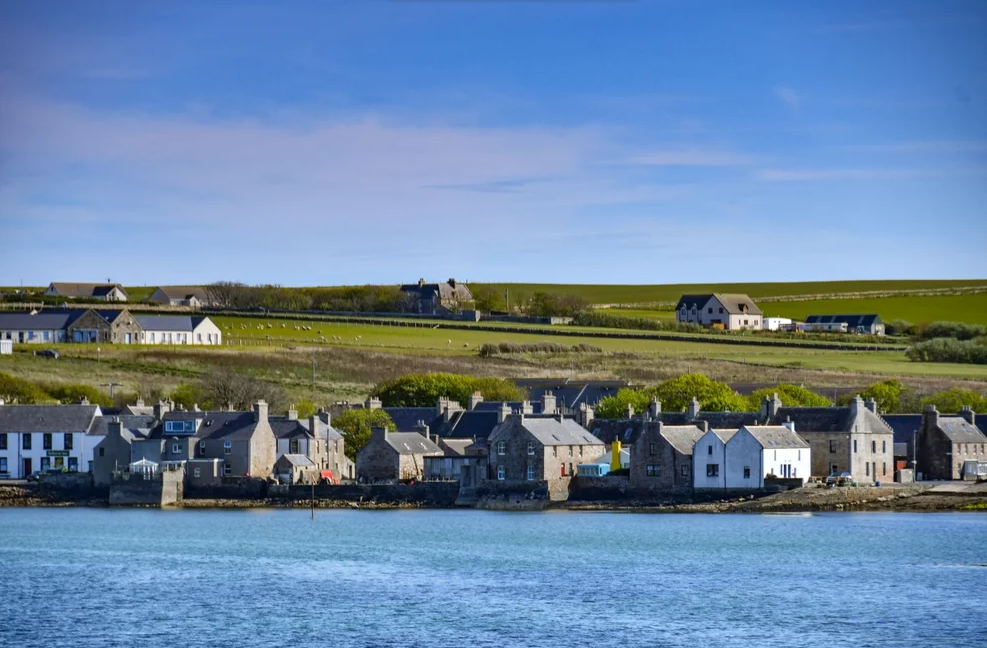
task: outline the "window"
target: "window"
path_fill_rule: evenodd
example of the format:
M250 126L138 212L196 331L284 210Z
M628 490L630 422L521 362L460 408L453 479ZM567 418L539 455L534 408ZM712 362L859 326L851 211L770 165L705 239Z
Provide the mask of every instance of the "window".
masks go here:
M838 472L838 468L837 464L832 464L831 467L831 474L835 474Z
M876 440L872 440L872 453L876 453Z
M531 481L535 480L535 469L533 464L528 464L527 469L527 480Z
M708 314L712 314L713 310L712 307L709 307L708 310Z
M882 440L882 453L886 453L887 452L886 447L886 440Z
M223 470L223 474L227 476L231 475L232 471L232 469L231 464L225 462Z
M63 439L63 447L65 450L69 450L73 449L73 435L70 433L65 433Z
M193 469L193 476L198 479L201 475L201 469L197 467Z
M582 457L583 455L583 447L581 446L579 446L579 456Z
M657 449L656 444L652 443L650 444L649 445L649 455L654 457L657 453Z
M506 442L504 441L499 441L497 444L497 454L502 456L507 454L506 453Z
M201 332L196 334L197 342L201 344L202 342L202 336Z
M200 454L204 454L206 450L206 442L204 441L200 441L199 444L199 448Z
M178 455L181 451L181 447L180 444L174 443L172 446L172 454Z
M105 455L105 448L101 447L99 447L99 455L100 457L104 457Z
M32 449L32 434L26 433L22 435L22 449L27 450Z
M289 453L294 454L299 454L299 439L291 439L289 442Z
M750 466L744 466L743 473L743 478L746 479L750 479L751 471Z
M573 457L573 446L569 445L571 446L568 446L568 451L569 457Z
M836 451L836 441L832 438L829 442L829 449L830 453L835 453Z
M498 480L505 480L506 478L506 470L505 466L499 464L497 472L497 476Z
M527 454L532 457L535 453L534 443L530 442L527 445Z
M710 455L714 454L713 453L713 449L712 445L709 445L707 449L708 450L707 454Z
M557 446L553 446L552 450L553 452L553 457L557 457L557 450L558 450Z
M52 433L43 433L43 449L48 450L52 449Z
M225 441L224 444L224 454L228 455L231 454L232 444L230 441Z
M7 433L0 433L0 450L6 450L8 447L8 442Z
M886 464L886 462L882 462L882 475L885 476L887 475Z
M717 477L719 470L719 464L707 464L707 477Z
M686 464L681 466L681 475L684 477L688 477L690 472L690 466Z
M854 440L853 443L853 452L856 453L857 453L857 440Z
M749 320L745 318L744 323L745 326L749 324Z
M660 477L660 465L646 465L646 473L648 477Z
M42 457L40 461L40 468L43 472L50 469L50 457Z
M870 464L869 462L865 462L865 474L866 476L870 476Z
M195 420L173 420L165 422L165 431L174 433L191 432L195 431Z
M719 314L723 314L724 312L724 310L721 306L718 310Z
M0 457L0 474L8 474L8 459L5 457Z

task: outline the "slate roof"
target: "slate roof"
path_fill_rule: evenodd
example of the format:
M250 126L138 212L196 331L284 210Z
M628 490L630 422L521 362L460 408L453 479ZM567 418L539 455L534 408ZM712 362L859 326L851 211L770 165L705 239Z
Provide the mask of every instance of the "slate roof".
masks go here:
M126 297L127 293L121 284L80 283L52 282L49 287L54 289L59 296L74 298L83 297L97 297L106 295L114 288L118 288Z
M661 435L675 450L684 455L689 456L693 455L693 448L695 444L705 433L702 429L694 425L674 426L667 426L663 425L661 429Z
M393 432L389 432L384 437L387 443L400 454L444 454L442 450L434 443L430 440L417 433Z
M987 443L987 437L980 431L978 427L967 422L964 418L960 417L940 416L938 428L947 436L952 443Z
M700 294L682 295L675 308L676 311L681 310L684 305L687 310L697 309L701 310L712 298L716 298L723 306L727 314L746 314L758 315L762 314L760 310L747 294L713 293L711 294ZM744 310L745 305L747 310Z
M146 438L149 434L155 423L155 417L152 415L119 415L115 418L119 418L123 431L129 432L132 438L135 436ZM108 416L104 415L96 418L88 433L97 436L105 436L108 432L108 427L113 417Z
M846 323L849 329L855 329L858 327L871 328L872 325L882 323L880 317L876 314L856 314L852 315L811 315L806 318L805 323L810 324Z
M797 434L830 432L851 432L855 424L859 433L892 433L892 428L879 416L864 407L859 408L856 420L854 420L851 407L782 407L770 422L777 425L789 419L795 423L795 430Z
M157 286L153 293L159 290L170 300L185 300L192 296L196 297L199 301L209 301L208 292L206 288L199 286Z
M552 417L540 418L526 416L518 424L545 446L588 445L604 445L602 441L571 419L564 419L560 422L557 418ZM504 426L512 425L515 419L505 421Z
M473 297L467 286L460 282L456 282L455 286L451 285L448 281L441 283L430 283L408 284L402 285L399 289L403 292L414 293L418 294L420 299L431 299L434 295L438 295L442 301L449 300L472 301Z
M173 411L164 415L161 421L156 424L149 434L149 438L192 437L200 439L245 440L250 438L256 427L253 411L241 412L217 411L213 412ZM179 434L164 431L164 421L173 420L201 420L194 434L185 433Z
M470 439L487 437L499 423L499 411L482 411L474 410L458 413L451 422L452 426L447 430L439 431L440 435L447 438L463 438Z
M287 453L280 456L276 463L284 460L296 467L314 467L315 465L308 456L300 454L293 454Z
M466 448L473 444L473 440L470 438L446 438L440 440L439 447L444 450L445 456L466 456Z
M790 448L810 448L809 444L786 426L746 426L744 427L759 444L765 449Z
M73 322L87 312L78 308L77 310L43 310L34 315L29 312L6 312L0 313L0 330L65 330Z
M619 389L628 387L630 383L626 381L611 380L589 381L548 380L543 379L516 379L514 383L527 391L531 401L540 401L546 390L552 392L556 397L558 405L570 408L577 408L582 402L593 406L605 397L616 394Z
M139 315L134 317L139 326L145 331L172 331L191 332L194 328L193 318L188 316L177 316Z
M922 426L922 414L885 414L882 418L889 424L893 431L894 439L894 443L908 443L912 441L913 437L917 438L918 433Z
M327 425L324 421L320 420L317 423L319 438L330 440L336 440L343 439L342 435L330 425ZM308 419L299 420L299 424L306 430L309 430L310 423Z
M9 433L48 433L71 432L88 432L101 414L99 407L95 405L5 405L0 406L0 432Z
M730 441L739 431L739 429L715 429L711 428L709 431L713 432L722 442L726 443Z
M430 431L439 429L444 423L444 417L440 414L436 414L436 407L384 407L383 409L391 418L395 422L397 432L415 432L419 421L424 421L425 425L429 426Z
M312 436L307 428L307 420L304 426L300 420L291 420L286 417L269 416L268 422L277 439L309 438Z
M491 412L499 412L501 405L504 403L500 401L484 401L480 403L471 411L476 412L480 411ZM542 403L539 401L529 401L532 410L532 414L540 414L542 411ZM507 404L514 412L520 412L524 403L520 401L508 401Z
M590 423L591 433L609 446L614 440L618 440L625 445L633 444L641 434L642 427L640 418L633 419L593 419Z

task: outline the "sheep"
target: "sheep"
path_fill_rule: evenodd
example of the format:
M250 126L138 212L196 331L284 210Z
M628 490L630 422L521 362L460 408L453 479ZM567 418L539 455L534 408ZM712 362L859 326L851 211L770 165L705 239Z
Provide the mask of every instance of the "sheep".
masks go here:
M469 348L469 343L464 343L463 346L463 348Z

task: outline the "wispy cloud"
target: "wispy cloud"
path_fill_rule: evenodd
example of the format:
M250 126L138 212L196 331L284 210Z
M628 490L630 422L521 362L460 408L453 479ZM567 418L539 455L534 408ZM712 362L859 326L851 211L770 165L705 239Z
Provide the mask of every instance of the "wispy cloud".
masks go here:
M792 89L784 86L778 86L774 88L774 92L777 97L792 108L796 110L800 109L802 102L802 97Z
M694 149L678 150L661 151L633 156L627 161L632 164L647 166L736 166L752 164L755 160L752 156L726 151Z
M906 153L930 153L934 152L955 153L976 153L987 152L987 140L915 140L910 141L887 143L863 144L846 145L842 149L865 152Z

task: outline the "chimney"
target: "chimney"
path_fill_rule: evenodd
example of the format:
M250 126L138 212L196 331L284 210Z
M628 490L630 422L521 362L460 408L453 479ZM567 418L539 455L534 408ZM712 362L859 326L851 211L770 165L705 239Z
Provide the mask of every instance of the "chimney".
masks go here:
M930 404L925 407L923 414L922 428L927 429L930 427L938 427L940 414L934 404Z
M790 416L786 416L786 420L783 423L784 426L794 433L795 431L795 423L792 421Z
M381 409L382 405L381 400L377 397L369 397L365 404L366 409Z
M584 402L580 404L579 411L579 424L588 430L595 416L595 409Z
M976 425L976 416L974 412L970 406L966 405L961 408L959 415L964 419L971 425Z
M429 426L425 424L424 420L419 420L416 425L415 428L416 431L426 438L430 438L429 435L430 430Z
M478 391L474 391L471 395L468 400L468 409L472 411L484 400L482 393Z
M653 396L649 404L648 410L650 417L654 419L658 419L661 412L661 403L657 396Z
M298 421L298 414L297 410L293 404L288 407L287 417L289 421Z
M689 405L688 410L688 416L689 420L693 420L697 418L701 411L701 406L699 402L696 397L693 397Z
M385 427L375 426L371 428L371 442L377 441L380 442L384 441L385 435L388 433Z
M526 400L522 402L521 409L521 414L533 415L533 407L530 401Z
M253 407L254 413L254 422L268 422L268 404L262 399L256 402Z
M782 403L777 393L773 393L770 397L765 397L762 402L760 411L761 417L766 423L775 417L782 406Z
M863 399L858 394L851 400L850 407L851 413L853 416L857 416L861 410L865 407Z
M418 285L420 289L421 288L423 287L425 282L424 278L420 278L418 281Z
M309 430L313 438L318 439L322 438L320 427L321 421L317 415L314 414L309 417Z
M876 414L879 414L877 404L875 398L868 398L865 402L865 408Z
M86 397L84 395L80 400L80 405L88 406L90 403Z
M633 405L629 404L628 403L626 410L626 419L628 420L633 419L634 415L634 410Z
M546 390L542 399L542 413L545 415L553 415L557 413L557 405L556 396L550 390Z
M704 433L709 432L709 425L708 421L704 420L700 420L695 423L698 428Z
M107 430L107 436L113 436L120 437L122 434L122 425L118 417L114 416L108 423Z
M161 400L154 406L153 410L154 418L160 420L163 415L171 411L171 406L170 401Z
M144 401L142 398L138 397L135 402L135 407L143 407L144 405Z
M448 280L448 284L453 288L457 287L456 286L456 281L453 277Z
M201 411L197 403L194 403L192 409L192 411L198 412Z
M318 411L318 417L326 427L331 427L331 416L329 412L324 408L320 407Z
M512 414L512 410L510 406L504 401L500 406L498 413L498 423L502 423Z

